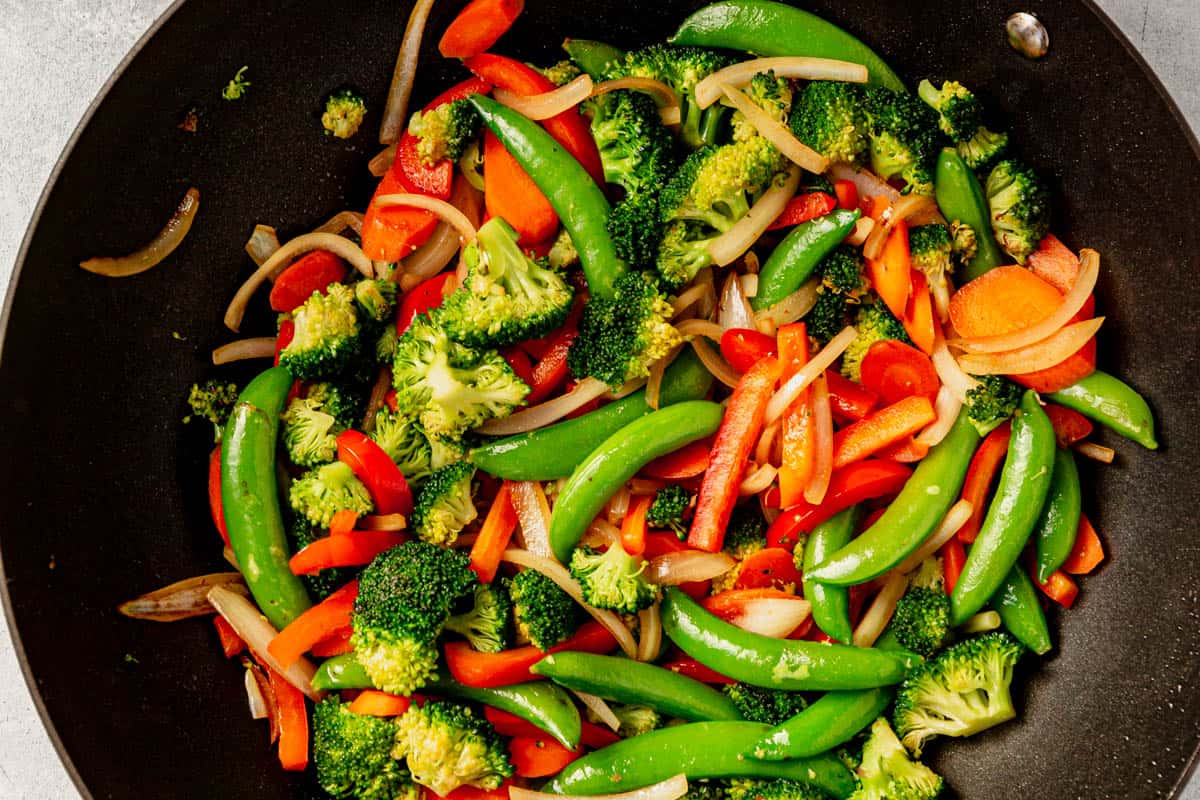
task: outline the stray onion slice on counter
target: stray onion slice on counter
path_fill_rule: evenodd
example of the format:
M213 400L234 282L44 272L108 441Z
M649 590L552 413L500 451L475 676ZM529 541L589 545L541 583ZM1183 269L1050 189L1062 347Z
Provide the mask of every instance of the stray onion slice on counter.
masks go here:
M219 347L212 352L212 361L214 365L222 365L244 360L273 357L275 352L277 341L276 337L252 337L231 342Z
M718 267L728 265L741 256L754 245L771 224L781 214L799 186L801 170L794 165L785 180L774 185L765 192L743 217L724 233L708 244L708 253Z
M198 576L179 581L121 604L117 610L124 616L137 619L161 622L170 622L212 614L215 610L206 597L214 586L223 586L233 592L248 596L249 592L241 574L237 572L224 572Z
M590 76L583 74L567 83L550 91L534 95L522 95L497 87L493 93L496 100L502 104L535 121L545 120L570 110L593 94L593 82Z
M1007 375L1027 373L1048 368L1060 363L1081 349L1097 332L1103 324L1105 317L1098 317L1065 326L1049 337L1034 344L1002 353L965 354L957 360L964 371L977 375L988 375L992 374Z
M604 795L574 795L571 800L678 800L688 792L688 782L684 774L679 774L658 783L627 792ZM561 800L562 795L540 792L513 785L509 789L509 800Z
M654 79L642 77L624 77L603 82L594 86L590 96L595 97L617 90L637 90L651 95L658 108L661 122L665 125L675 125L681 122L682 114L678 95L668 84Z
M125 256L90 258L78 264L86 271L107 277L127 277L147 271L157 265L174 251L182 242L191 228L199 207L200 193L195 187L189 188L166 224L145 246Z
M708 580L724 574L734 567L736 562L728 555L720 552L712 553L692 550L665 553L647 562L646 575L650 581L659 585L676 585L689 582Z
M739 88L747 86L756 74L771 71L777 78L796 79L811 81L833 81L863 83L868 81L868 68L863 65L841 60L811 57L790 56L757 58L737 63L712 73L697 83L694 92L695 101L700 108L706 108L719 100L722 94L721 84L726 84Z
M765 138L773 144L793 163L810 172L821 174L829 167L828 159L802 142L783 124L772 117L761 107L740 90L728 84L723 84L719 87L735 108L743 114L751 125Z
M388 145L398 141L405 127L409 102L416 74L422 40L434 0L416 0L408 18L395 66L381 123L379 138L380 144Z

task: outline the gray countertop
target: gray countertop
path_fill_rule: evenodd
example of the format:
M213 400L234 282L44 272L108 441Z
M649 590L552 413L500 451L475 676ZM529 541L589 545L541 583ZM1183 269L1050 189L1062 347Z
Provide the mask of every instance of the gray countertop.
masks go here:
M0 120L8 121L0 130L0 257L0 286L7 285L20 241L45 182L71 132L108 76L170 0L0 0ZM5 620L0 615L0 799L29 800L70 799L78 796L56 755L41 724L13 654ZM1200 126L1200 4L1197 0L1097 0L1149 61L1195 129ZM27 88L38 85L40 97L52 97L54 102L30 103ZM1183 800L1200 800L1199 779L1183 793ZM1014 2L1013 10L1026 7Z

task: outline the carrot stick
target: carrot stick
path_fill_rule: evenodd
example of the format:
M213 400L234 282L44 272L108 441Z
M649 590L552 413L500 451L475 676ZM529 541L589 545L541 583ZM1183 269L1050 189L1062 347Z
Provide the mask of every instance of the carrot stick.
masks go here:
M489 583L495 578L502 556L517 525L518 518L511 504L511 481L504 481L494 499L470 552L471 569L478 575L481 582Z
M1104 560L1105 553L1102 543L1094 527L1085 515L1081 515L1074 547L1067 559L1062 566L1062 570L1073 575L1089 574Z
M806 388L788 408L784 413L781 430L782 462L778 475L781 507L789 507L802 501L804 489L811 479L815 461L814 438L814 421L810 398L811 390ZM807 332L805 323L800 322L781 326L777 334L777 344L782 370L781 380L786 381L807 363L809 357Z
M447 58L469 58L487 51L513 24L524 8L524 0L471 0L446 29L439 43L439 51Z
M411 698L389 694L381 691L367 689L361 692L349 706L350 711L357 714L380 717L393 717L403 715L412 704Z
M265 668L269 677L269 682L275 697L279 728L278 756L283 769L289 771L304 771L308 765L309 737L307 711L304 695L289 683L273 669Z
M1060 569L1053 572L1045 583L1037 582L1036 570L1031 570L1031 578L1046 595L1065 608L1071 608L1078 594L1078 586L1075 581Z
M904 319L910 293L912 272L907 223L903 219L892 228L879 259L867 259L868 275L875 290L893 314L900 319Z
M609 653L617 646L612 634L595 621L586 623L573 635L558 645L544 652L531 645L507 650L497 653L482 653L474 650L464 641L448 642L445 647L445 659L448 670L456 680L469 686L489 688L531 681L537 678L529 669L548 654L565 650L595 653Z
M340 588L320 603L308 609L289 624L272 639L267 649L283 668L288 668L315 644L339 630L350 626L353 607L358 593L358 581L354 580Z
M642 555L645 551L647 543L647 528L646 515L654 499L654 495L639 495L634 497L622 521L620 532L621 536L621 545L629 555Z
M484 142L484 197L486 210L490 216L503 218L520 234L520 243L527 245L540 242L553 237L558 228L558 218L546 197L516 160L490 131L485 131Z
M865 458L886 447L900 441L922 429L936 419L936 413L928 397L916 396L906 398L871 414L866 418L839 431L834 438L834 468L838 469Z

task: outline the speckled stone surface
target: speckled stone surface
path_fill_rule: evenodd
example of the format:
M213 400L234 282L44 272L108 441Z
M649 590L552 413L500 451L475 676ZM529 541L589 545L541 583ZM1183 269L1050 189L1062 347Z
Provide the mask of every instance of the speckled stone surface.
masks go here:
M6 285L20 241L44 183L74 127L110 73L159 13L169 5L169 0L0 0L0 143L0 270L0 285ZM4 619L0 616L0 800L71 798L78 797L46 737L14 658ZM1099 0L1101 4L1149 61L1194 127L1200 126L1200 57L1195 46L1200 39L1200 4L1193 0ZM1182 800L1200 800L1200 784L1194 781ZM37 101L31 100L30 88L36 89Z

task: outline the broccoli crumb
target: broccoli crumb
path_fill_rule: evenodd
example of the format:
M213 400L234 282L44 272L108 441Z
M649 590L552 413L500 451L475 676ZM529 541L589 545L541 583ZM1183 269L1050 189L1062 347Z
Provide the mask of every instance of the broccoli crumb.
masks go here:
M243 98L251 84L244 76L249 66L242 66L235 75L223 89L221 95L225 100L230 101L238 100Z

